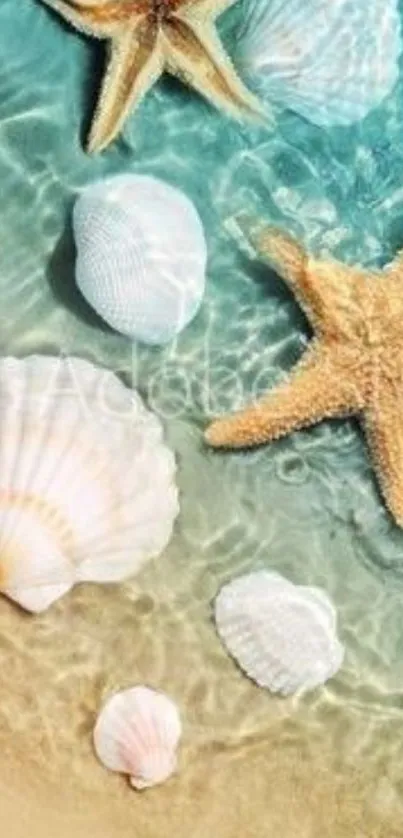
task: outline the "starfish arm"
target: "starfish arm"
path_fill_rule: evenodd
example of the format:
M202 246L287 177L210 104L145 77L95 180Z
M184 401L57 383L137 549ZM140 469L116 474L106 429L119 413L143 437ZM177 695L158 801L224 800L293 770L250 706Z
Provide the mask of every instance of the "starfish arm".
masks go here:
M364 414L364 426L374 465L385 500L398 525L403 526L403 413L402 382L394 383L383 376L378 385L376 394Z
M309 351L290 377L288 381L278 386L263 400L231 416L216 420L208 428L205 435L207 443L214 447L240 448L256 446L279 438L303 427L307 427L326 418L347 415L359 409L359 397L353 382L343 375L339 364L325 352L320 352L319 345L316 349Z
M42 2L54 11L60 14L64 19L78 30L93 37L103 38L112 37L121 26L123 18L122 7L117 8L117 4L113 3L109 4L98 2L85 2L85 0L42 0Z
M238 76L213 27L202 25L181 17L177 14L163 24L167 67L169 71L183 80L219 108L238 118L247 116L256 118L263 116L259 101L244 85Z
M355 308L356 285L364 280L359 270L336 262L317 260L310 256L293 238L274 228L252 228L247 233L252 244L263 259L269 263L287 283L319 336L323 337L327 336L344 335ZM241 218L239 224L241 228L245 223Z
M130 27L117 38L112 41L111 54L107 73L103 85L96 113L88 140L88 150L93 153L104 149L118 134L130 110L137 107L147 92L160 77L163 69L163 57L157 30L144 19L136 25Z

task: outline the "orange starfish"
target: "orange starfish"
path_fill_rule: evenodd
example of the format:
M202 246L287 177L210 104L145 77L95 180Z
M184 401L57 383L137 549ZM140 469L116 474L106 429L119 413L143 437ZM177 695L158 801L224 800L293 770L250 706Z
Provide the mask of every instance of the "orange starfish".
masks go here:
M59 13L79 30L93 37L110 40L111 46L109 64L88 143L88 151L99 151L106 147L118 134L130 110L138 105L148 91L165 71L177 76L213 103L236 117L261 114L258 100L247 90L236 73L221 43L214 25L215 19L238 0L41 0L48 6Z
M237 448L252 446L276 439L296 430L334 416L358 415L361 419L384 497L396 521L403 527L403 252L383 271L373 272L332 261L323 261L309 256L296 242L279 231L269 228L250 234L258 252L275 267L290 286L312 324L317 335L287 382L279 385L261 401L227 418L219 419L211 424L206 433L207 442L213 446Z

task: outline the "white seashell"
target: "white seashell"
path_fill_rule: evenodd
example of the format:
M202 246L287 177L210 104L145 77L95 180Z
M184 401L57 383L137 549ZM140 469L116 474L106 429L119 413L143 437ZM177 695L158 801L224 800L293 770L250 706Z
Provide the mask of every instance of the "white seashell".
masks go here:
M146 560L158 555L169 541L178 507L174 457L162 441L162 430L159 420L145 408L139 396L125 387L113 373L76 358L61 359L33 356L24 360L8 358L0 360L0 590L30 612L41 612L79 581L112 582L134 575Z
M318 606L320 611L321 619L326 621L330 631L335 632L337 631L337 612L326 593L322 590L318 588L306 586L298 586L298 590L302 593L306 599L306 601L311 600L312 604Z
M181 723L177 706L165 695L143 686L139 686L114 695L109 699L99 715L94 732L94 743L97 756L105 766L113 771L128 774L132 785L139 790L151 787L164 782L175 772L177 764L177 750L181 734Z
M397 0L298 0L246 0L243 24L239 33L239 60L245 71L255 82L258 93L266 103L275 102L300 114L313 123L325 126L336 124L346 125L362 119L390 93L398 77L398 61L401 49L400 22Z
M75 204L73 220L77 250L76 277L77 284L86 300L111 327L135 340L150 344L165 344L175 337L194 317L200 305L204 294L207 253L202 223L194 206L182 192L168 184L149 176L121 175L97 183L85 189Z
M294 585L277 574L260 571L239 578L224 586L217 597L215 605L215 616L218 633L229 652L246 674L262 687L268 688L271 692L285 695L312 689L332 677L341 665L345 653L336 633L336 611L324 592L319 589Z

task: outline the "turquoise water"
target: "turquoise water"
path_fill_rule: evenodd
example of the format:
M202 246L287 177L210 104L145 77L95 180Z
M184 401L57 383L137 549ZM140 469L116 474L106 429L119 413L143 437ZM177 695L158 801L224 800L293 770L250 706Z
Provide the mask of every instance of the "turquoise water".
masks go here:
M354 421L328 423L246 455L211 453L202 446L202 429L211 416L234 408L279 380L300 356L311 333L298 306L280 280L241 251L232 233L231 220L241 209L287 228L313 250L370 266L383 266L403 244L403 77L386 102L357 127L321 130L289 112L278 111L275 132L231 122L174 81L163 80L128 122L121 138L99 157L87 157L81 145L93 107L93 94L102 66L102 47L72 32L35 0L0 0L0 172L1 194L0 237L0 346L2 354L59 353L80 355L113 369L139 390L165 421L167 434L178 455L182 515L165 567L172 571L171 622L184 612L196 627L207 618L208 604L221 584L235 574L265 566L277 569L296 582L323 585L339 608L340 632L347 651L343 670L316 702L318 724L328 717L330 706L337 706L337 725L349 718L342 737L333 736L342 758L357 752L377 766L389 761L380 744L401 733L403 720L403 533L391 521L380 500L360 432ZM71 209L78 191L100 176L124 171L156 175L183 189L196 205L205 226L209 252L207 292L200 314L176 342L165 349L145 349L110 331L89 310L75 288ZM403 793L403 782L396 755L390 751L391 769L383 769L397 793ZM144 589L169 590L169 577L154 570L144 577ZM221 32L230 43L241 5L223 17ZM236 712L228 725L223 707L217 715L221 738L236 721ZM203 662L202 651L190 643L196 668ZM266 697L255 698L257 718L261 718ZM61 652L54 665L68 665ZM206 668L213 681L214 660ZM206 628L194 634L204 641ZM230 666L221 655L218 666Z

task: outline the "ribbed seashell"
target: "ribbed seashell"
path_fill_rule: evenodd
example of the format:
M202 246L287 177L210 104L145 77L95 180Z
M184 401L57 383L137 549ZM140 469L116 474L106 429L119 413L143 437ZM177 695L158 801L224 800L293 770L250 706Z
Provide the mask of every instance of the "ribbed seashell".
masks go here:
M77 250L76 273L77 285L88 302L111 327L134 340L156 345L168 343L190 322L198 310L204 294L207 254L203 227L194 205L180 190L151 176L122 175L109 178L86 188L76 202L73 217L74 231Z
M334 675L343 662L344 650L336 634L336 612L325 592L317 588L297 586L277 574L266 571L259 571L234 580L221 590L215 602L215 617L218 632L226 648L244 672L259 685L268 689L272 692L287 695L312 689L323 683Z
M268 104L275 102L300 114L310 121L322 126L347 125L362 119L390 93L398 77L398 61L401 48L400 23L397 0L295 0L246 0L243 21L238 33L240 62L263 101Z
M178 508L174 456L163 443L160 420L145 408L139 396L125 387L113 373L76 358L56 358L33 356L23 360L8 358L0 360L0 590L28 611L41 612L78 582L113 582L134 575L146 560L158 555L168 543Z
M137 789L141 790L163 783L175 772L177 764L177 750L181 735L181 722L177 707L166 695L144 686L139 686L118 693L110 698L101 711L94 730L94 743L97 756L106 767L113 771L130 775L130 783Z

